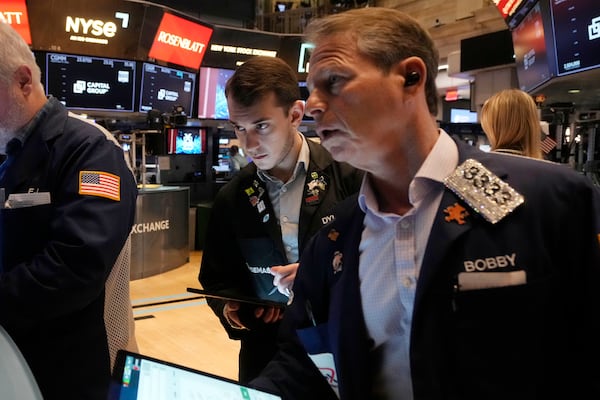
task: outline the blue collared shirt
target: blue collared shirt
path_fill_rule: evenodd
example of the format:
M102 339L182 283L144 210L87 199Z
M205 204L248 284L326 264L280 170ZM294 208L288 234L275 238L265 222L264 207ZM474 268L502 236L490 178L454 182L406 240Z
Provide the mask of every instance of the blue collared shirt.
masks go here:
M359 277L363 311L368 332L375 346L371 349L381 360L380 368L374 372L374 388L373 399L413 400L410 361L410 334L417 281L429 235L444 190L443 179L454 171L458 163L458 152L456 144L444 131L440 131L438 140L409 185L409 198L412 208L403 215L381 212L367 175L364 179L359 195L359 206L366 213L360 247Z

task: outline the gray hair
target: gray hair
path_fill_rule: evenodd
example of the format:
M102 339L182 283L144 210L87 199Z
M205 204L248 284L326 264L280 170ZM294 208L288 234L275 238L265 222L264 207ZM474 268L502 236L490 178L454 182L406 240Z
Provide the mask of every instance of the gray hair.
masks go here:
M0 81L8 82L12 79L15 72L20 66L25 65L31 69L34 81L41 81L41 72L39 67L36 62L34 55L25 41L9 24L0 21L0 61Z

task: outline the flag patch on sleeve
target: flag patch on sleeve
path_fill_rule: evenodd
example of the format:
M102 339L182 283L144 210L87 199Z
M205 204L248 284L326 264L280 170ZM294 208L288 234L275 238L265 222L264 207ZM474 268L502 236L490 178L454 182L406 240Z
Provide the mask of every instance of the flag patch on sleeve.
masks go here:
M79 186L79 195L87 195L103 197L118 201L120 201L120 177L106 172L98 171L80 171Z

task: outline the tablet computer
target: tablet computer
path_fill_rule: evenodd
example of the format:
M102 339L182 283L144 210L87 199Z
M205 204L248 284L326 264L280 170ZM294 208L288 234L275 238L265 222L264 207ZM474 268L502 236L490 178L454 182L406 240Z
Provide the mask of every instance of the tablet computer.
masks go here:
M229 301L237 301L242 303L246 303L258 306L277 307L282 308L286 307L286 303L271 300L267 300L255 297L239 295L234 295L229 293L214 291L212 291L196 288L187 287L188 292L199 294L206 297L219 299Z
M222 377L137 353L123 350L119 350L113 372L108 400L162 400L185 399L213 399L244 400L281 400L280 396L243 385L233 380Z

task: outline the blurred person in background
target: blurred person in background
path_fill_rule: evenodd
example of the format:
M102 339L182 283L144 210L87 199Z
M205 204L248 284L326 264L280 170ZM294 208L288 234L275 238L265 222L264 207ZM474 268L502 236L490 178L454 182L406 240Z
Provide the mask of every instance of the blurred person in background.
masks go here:
M240 171L240 169L248 165L248 160L239 152L239 148L236 144L229 147L229 159L228 161L230 170L230 174L234 175L235 174Z
M539 112L533 99L529 94L519 89L507 89L499 92L490 97L483 105L480 119L482 127L490 143L491 151L525 156L542 160L541 142L542 132L539 116Z

